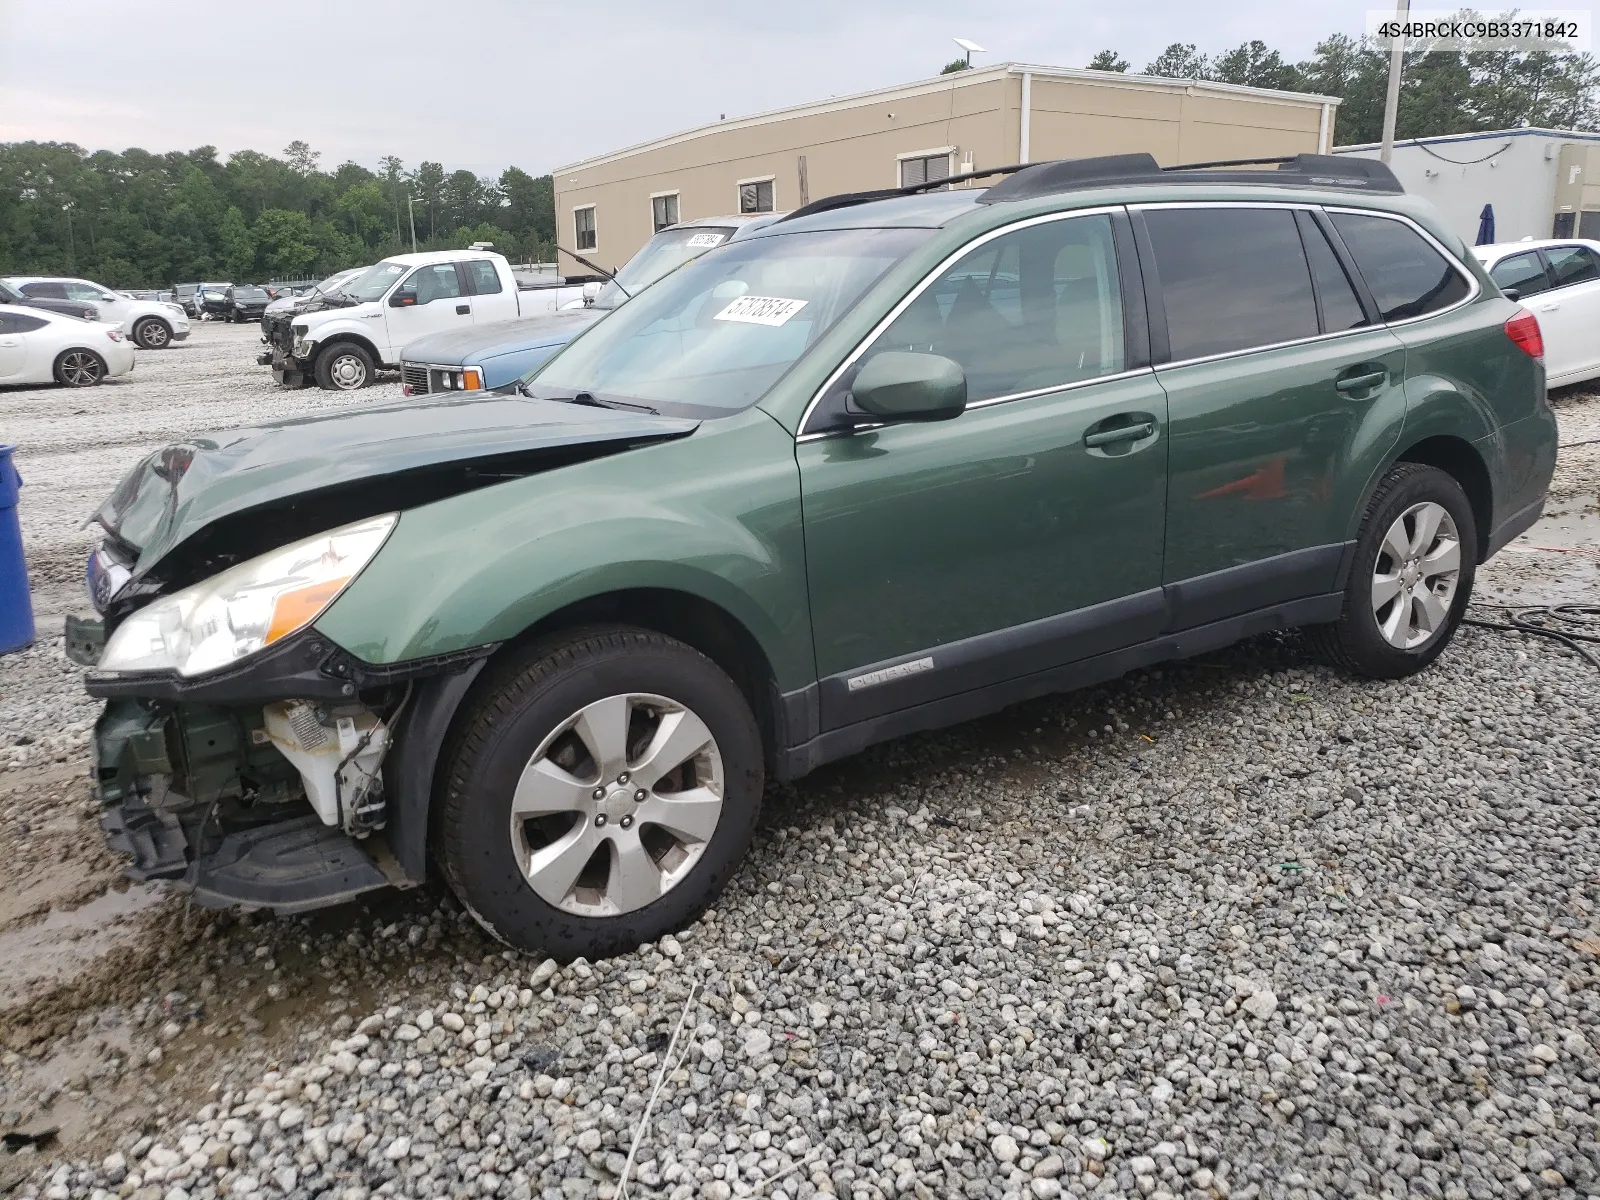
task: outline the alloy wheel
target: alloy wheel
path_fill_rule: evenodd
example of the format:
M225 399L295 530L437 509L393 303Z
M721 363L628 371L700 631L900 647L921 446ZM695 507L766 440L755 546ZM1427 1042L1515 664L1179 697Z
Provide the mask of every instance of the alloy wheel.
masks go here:
M682 882L703 854L719 823L725 796L723 759L707 724L690 709L664 696L628 693L597 700L573 714L544 740L523 770L512 799L510 831L514 853L528 885L545 901L567 912L588 917L615 916L645 907Z
M1380 546L1372 580L1371 603L1380 632L1390 646L1411 651L1427 643L1446 626L1459 581L1461 562L1460 538L1454 521L1443 505L1428 500L1408 508L1392 523Z
M367 380L367 372L365 364L355 355L346 354L338 356L331 365L329 373L330 377L337 387L342 390L357 390L363 387Z
M73 387L90 386L99 383L103 373L101 361L95 353L85 350L74 350L67 353L61 360L61 371L64 382Z
M159 321L149 321L140 329L140 341L147 349L160 349L168 343L170 335L166 326Z

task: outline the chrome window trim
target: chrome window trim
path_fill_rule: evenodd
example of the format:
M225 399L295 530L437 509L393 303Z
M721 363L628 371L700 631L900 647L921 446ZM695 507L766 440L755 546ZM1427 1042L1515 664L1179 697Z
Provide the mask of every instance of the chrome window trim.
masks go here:
M877 337L947 269L967 254L1005 234L1042 224L1088 216L1109 215L1126 211L1128 206L1117 204L1042 214L993 229L959 247L938 263L874 326L826 378L808 403L797 428L796 441L811 440L826 436L847 435L883 427L883 423L855 425L847 429L809 431L807 427L821 400L844 372L856 362ZM1150 369L1141 368L1047 388L995 397L969 404L968 410L1098 382L1135 375Z
M1403 327L1420 321L1431 320L1455 311L1477 300L1484 293L1481 283L1441 241L1411 218L1402 214L1370 209L1323 205L1324 212L1373 217L1395 221L1407 226L1422 237L1431 246L1468 282L1468 294L1455 304L1435 311L1396 321L1383 322L1384 327L1391 328Z

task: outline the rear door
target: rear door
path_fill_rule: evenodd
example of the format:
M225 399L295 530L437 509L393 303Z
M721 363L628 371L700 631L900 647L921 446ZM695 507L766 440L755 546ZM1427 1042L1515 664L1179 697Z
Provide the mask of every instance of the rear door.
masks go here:
M1336 589L1350 512L1360 503L1371 459L1390 448L1404 423L1404 348L1363 303L1354 275L1310 205L1175 204L1137 208L1145 279L1160 283L1150 307L1156 373L1169 398L1170 467L1163 581L1172 586L1173 629L1191 628Z
M1586 245L1573 244L1546 247L1543 252L1549 268L1551 288L1528 305L1535 311L1545 338L1547 371L1551 383L1555 384L1587 376L1600 370L1600 255Z
M486 258L459 263L471 293L472 314L475 323L482 324L511 319L518 315L516 294L506 287L495 262Z

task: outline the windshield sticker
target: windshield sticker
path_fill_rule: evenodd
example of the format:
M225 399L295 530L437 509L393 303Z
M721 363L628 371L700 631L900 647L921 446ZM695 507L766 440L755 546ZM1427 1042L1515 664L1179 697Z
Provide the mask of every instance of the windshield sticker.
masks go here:
M725 239L726 235L721 233L700 233L691 236L686 242L686 246L692 248L711 248L717 246Z
M770 326L782 326L806 305L807 301L787 298L745 295L736 299L720 312L713 319Z

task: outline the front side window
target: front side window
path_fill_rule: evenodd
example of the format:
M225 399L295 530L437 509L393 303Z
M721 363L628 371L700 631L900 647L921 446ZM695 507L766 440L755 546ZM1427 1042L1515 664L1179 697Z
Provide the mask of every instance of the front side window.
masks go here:
M76 301L93 303L105 301L109 294L107 290L83 281L68 281L65 286L68 299Z
M68 299L66 287L64 283L56 281L41 281L22 284L19 290L27 297L38 299Z
M595 214L594 205L575 209L573 213L576 248L580 251L593 250L597 245Z
M739 210L741 214L765 213L774 211L774 184L772 179L744 182L739 185Z
M772 235L731 242L680 266L592 327L524 381L534 396L569 400L583 392L597 400L702 416L741 410L758 400L882 275L934 232L927 229L847 229Z
M1405 320L1444 309L1464 300L1471 290L1463 273L1405 221L1374 215L1331 212L1331 221L1348 248L1368 286L1385 321Z
M970 251L928 285L872 343L857 365L886 350L930 351L956 361L966 374L969 402L1047 389L1123 371L1125 364L1121 297L1110 217L1099 214L1037 224L1002 235Z
M1548 248L1546 253L1557 288L1600 280L1600 257L1589 247L1574 245Z
M486 260L473 260L465 264L471 281L473 294L478 295L498 294L503 290L501 280L494 264Z
M652 218L653 232L657 233L679 222L678 193L652 197Z
M416 304L420 306L442 299L459 297L463 294L455 264L447 262L420 267L402 286L402 290L414 290L417 297Z
M947 152L934 155L900 159L900 186L922 185L930 182L950 178L950 156Z
M1144 214L1164 303L1171 359L1179 361L1288 342L1318 335L1319 325L1308 263L1292 210L1282 209L1216 208L1145 209Z
M1491 269L1490 276L1502 290L1515 290L1519 296L1528 296L1547 290L1550 284L1543 265L1537 252L1526 252L1503 259Z

